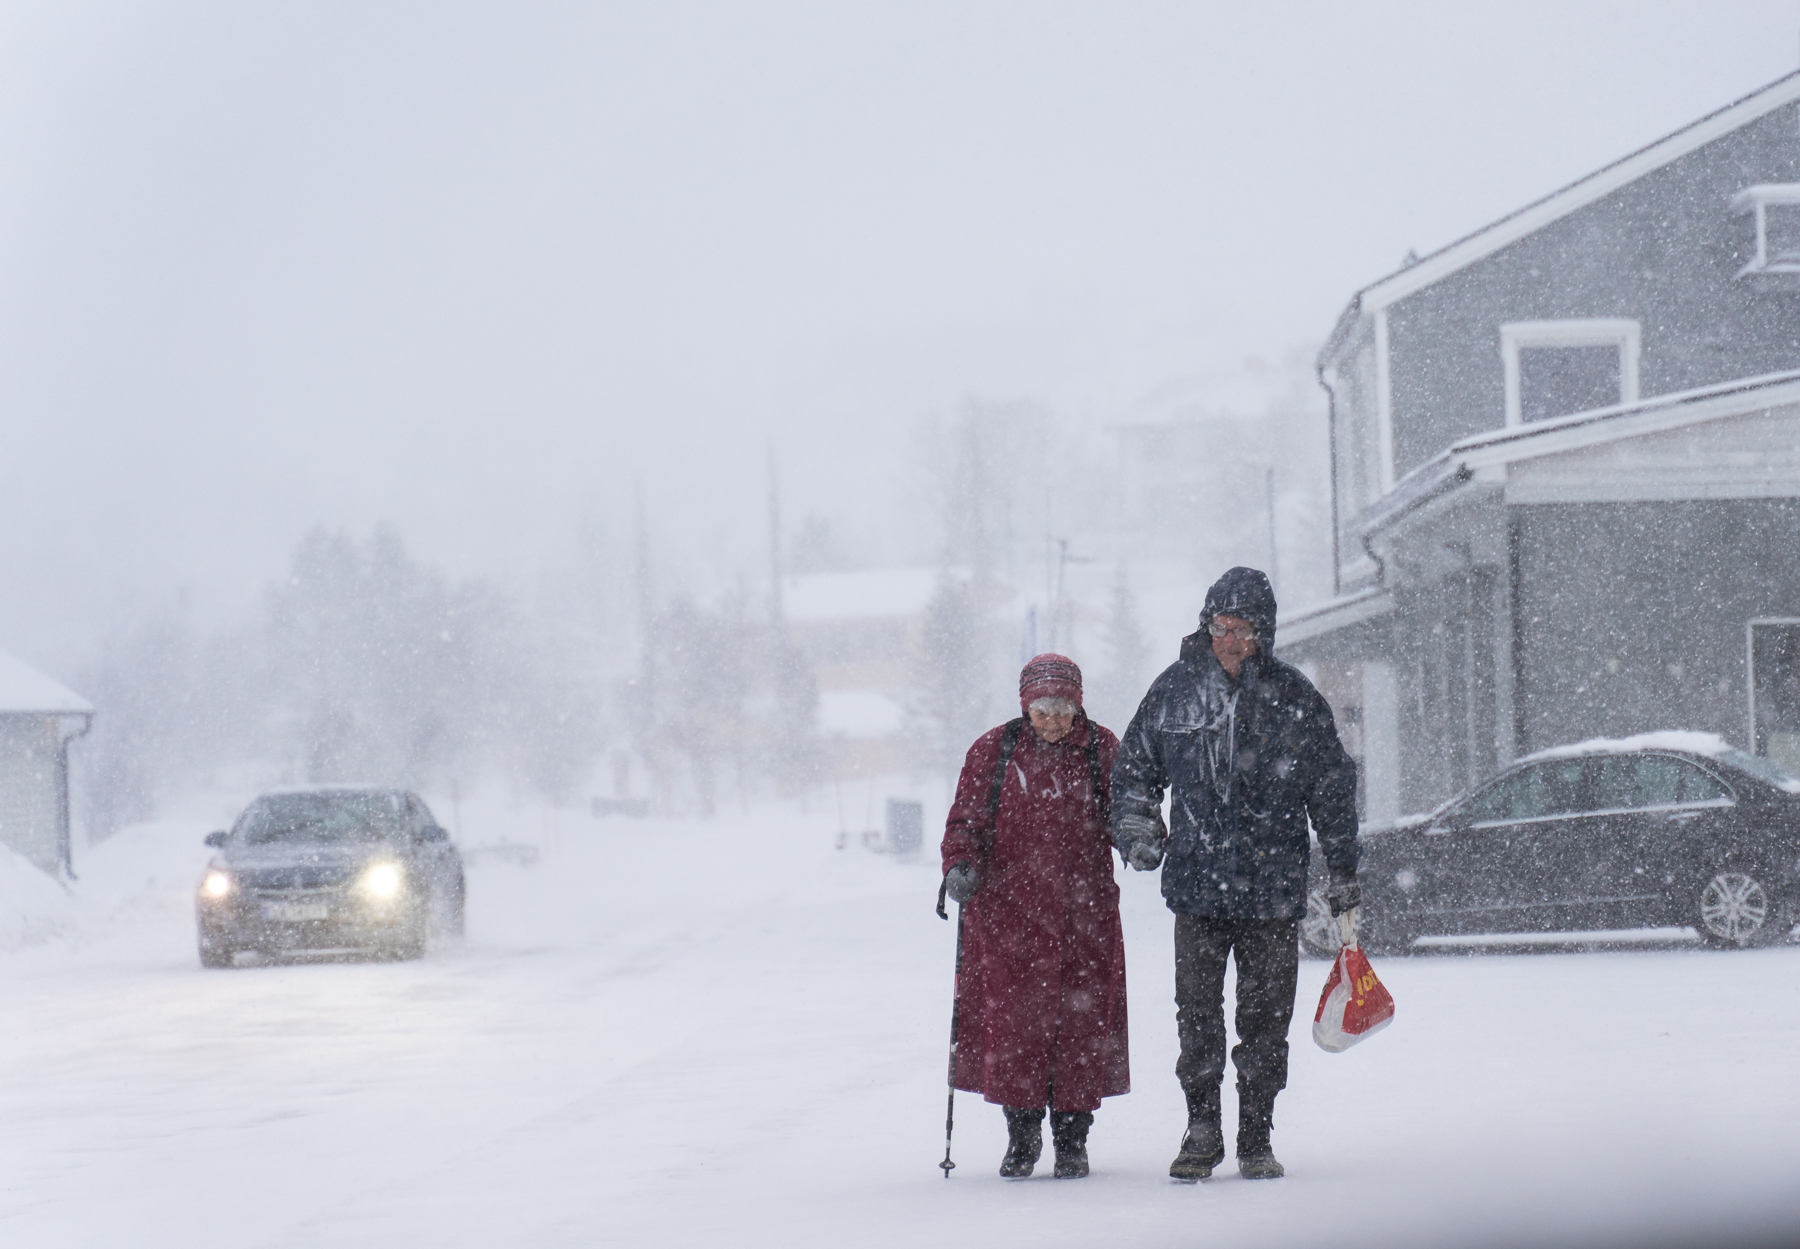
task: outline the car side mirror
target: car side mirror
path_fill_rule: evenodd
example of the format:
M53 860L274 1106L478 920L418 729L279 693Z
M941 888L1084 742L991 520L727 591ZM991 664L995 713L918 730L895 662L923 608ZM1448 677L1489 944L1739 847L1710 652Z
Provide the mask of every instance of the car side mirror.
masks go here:
M432 825L423 829L419 835L419 840L427 842L445 842L449 840L448 832L440 826Z
M222 847L227 843L228 835L225 831L215 831L205 835L204 844L211 847Z

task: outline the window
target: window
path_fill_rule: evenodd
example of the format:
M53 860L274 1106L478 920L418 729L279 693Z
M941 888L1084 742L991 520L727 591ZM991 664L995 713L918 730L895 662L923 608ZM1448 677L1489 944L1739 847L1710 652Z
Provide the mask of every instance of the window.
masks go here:
M1509 323L1500 327L1505 386L1505 424L1510 427L1634 401L1638 398L1639 322L1628 319L1607 318Z
M1542 763L1525 768L1501 778L1478 793L1470 805L1470 821L1476 825L1514 822L1572 813L1580 810L1579 793L1585 761L1579 758Z
M1627 810L1697 804L1727 800L1729 796L1720 783L1693 765L1671 757L1658 755L1614 755L1600 759L1595 784L1594 806L1602 810Z
M1800 184L1758 184L1739 192L1730 202L1734 212L1751 218L1750 259L1737 274L1737 278L1784 286L1800 286Z
M1749 652L1751 707L1750 737L1754 754L1765 757L1783 772L1800 775L1800 620L1788 619L1752 620L1749 625Z

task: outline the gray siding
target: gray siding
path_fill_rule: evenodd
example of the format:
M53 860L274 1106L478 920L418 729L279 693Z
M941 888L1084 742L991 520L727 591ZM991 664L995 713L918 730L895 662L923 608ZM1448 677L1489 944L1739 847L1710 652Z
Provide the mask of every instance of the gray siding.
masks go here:
M1675 728L1714 732L1747 749L1746 622L1758 616L1800 616L1800 499L1541 505L1515 508L1520 528L1520 599L1517 677L1523 752L1589 738Z
M1731 195L1756 182L1800 182L1800 106L1786 105L1389 307L1392 415L1396 477L1426 461L1456 440L1503 425L1504 389L1498 327L1504 322L1593 317L1632 317L1642 323L1640 390L1645 397L1800 366L1800 295L1767 291L1734 279L1754 248L1751 220L1731 213Z
M59 741L55 720L42 715L0 715L0 842L46 871L56 872L61 868L63 808L59 777Z

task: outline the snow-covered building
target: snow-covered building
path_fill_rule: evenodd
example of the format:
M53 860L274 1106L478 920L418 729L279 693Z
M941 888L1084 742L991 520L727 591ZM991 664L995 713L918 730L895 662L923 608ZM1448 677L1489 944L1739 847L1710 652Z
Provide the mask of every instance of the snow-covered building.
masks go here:
M1800 73L1782 79L1363 288L1347 306L1317 362L1330 402L1335 596L1324 606L1283 615L1280 653L1315 670L1363 764L1369 817L1422 809L1520 755L1564 742L1672 727L1714 732L1792 766L1800 766Z
M49 873L70 872L70 816L68 770L68 743L88 730L94 710L88 701L10 655L0 653L0 842Z
M825 738L838 744L837 772L844 777L899 771L906 763L901 736L908 682L918 663L926 612L944 574L932 568L891 568L789 575L782 578L782 610L794 642L813 672L819 688L818 727Z

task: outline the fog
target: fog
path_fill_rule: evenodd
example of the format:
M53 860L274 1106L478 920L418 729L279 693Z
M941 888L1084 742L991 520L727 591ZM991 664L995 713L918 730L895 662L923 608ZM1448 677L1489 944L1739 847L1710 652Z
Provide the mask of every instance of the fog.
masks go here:
M1800 13L1792 3L439 3L0 4L0 1004L1 1029L0 1241L377 1245L1098 1243L1128 1221L1140 1243L1381 1243L1747 1243L1794 1228L1791 1082L1800 808L1800 522L1800 138ZM1015 714L1019 665L1043 651L1074 657L1091 722L1123 730L1224 570L1263 568L1281 604L1280 657L1210 724L1192 707L1141 732L1262 733L1204 788L1287 833L1232 860L1233 881L1277 872L1304 951L1332 955L1343 933L1328 906L1361 908L1398 1025L1344 1056L1305 1044L1321 962L1302 965L1279 1128L1283 1185L1167 1182L1183 1119L1162 827L1112 846L1092 821L1094 879L1065 889L1123 936L1111 970L1137 1085L1100 1111L1083 1185L1001 1185L1002 1116L971 1091L957 1105L955 1183L937 1173L952 970L963 974L962 924L942 924L938 841L970 741ZM1431 253L1763 87L1729 128L1468 263L1434 270ZM366 845L249 847L221 830L271 787L361 781L387 790L319 800L385 812ZM1017 802L1100 796L1102 733L1023 738L1068 777ZM1256 810L1251 774L1309 775L1345 747L1331 811ZM1318 736L1306 761L1263 748L1292 718ZM1171 820L1189 874L1212 832ZM1302 834L1337 829L1307 878ZM978 888L1079 876L1065 864ZM1348 304L1389 274L1390 303Z
M625 534L638 496L673 583L709 595L764 559L765 449L779 455L788 517L827 516L882 563L931 558L901 462L914 426L970 400L1032 401L1097 432L1157 386L1318 342L1352 291L1385 272L1791 68L1800 43L1788 5L1519 6L1445 16L1441 6L949 5L591 6L12 4L0 16L0 135L7 173L0 209L0 425L7 434L0 521L9 592L0 603L0 643L60 675L79 672L107 631L181 602L206 626L241 623L313 526L365 533L384 521L428 564L529 594L538 574L574 560L584 533Z

